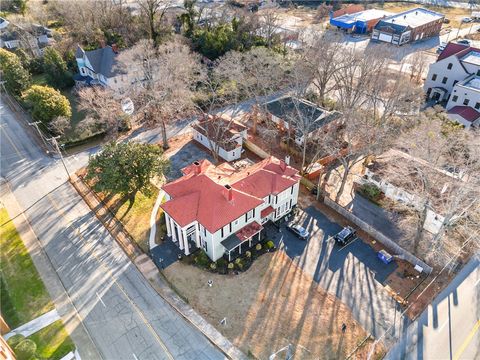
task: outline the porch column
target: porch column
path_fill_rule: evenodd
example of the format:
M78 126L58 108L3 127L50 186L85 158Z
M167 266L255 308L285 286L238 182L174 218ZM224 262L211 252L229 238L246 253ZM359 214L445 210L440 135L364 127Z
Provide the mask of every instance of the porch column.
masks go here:
M167 231L167 235L169 236L173 235L171 233L170 221L170 218L166 212L165 214L165 219Z
M198 223L196 224L195 233L195 239L196 245L199 249L201 245L200 245L199 228Z
M182 233L182 237L184 242L185 250L185 255L189 255L190 251L189 253L189 248L188 239L186 235L186 231L182 229L181 231Z
M176 224L174 223L172 218L169 218L170 226L171 229L173 242L177 242L177 235L175 230L176 226Z
M179 227L175 228L178 230L178 237L179 247L182 251L184 249L184 245L182 236L182 232L180 228Z

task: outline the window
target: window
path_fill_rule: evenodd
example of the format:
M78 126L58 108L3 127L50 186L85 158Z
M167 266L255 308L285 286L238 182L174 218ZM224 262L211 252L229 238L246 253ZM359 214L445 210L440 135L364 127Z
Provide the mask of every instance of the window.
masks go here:
M453 64L451 63L449 63L447 67L448 70L452 69Z
M223 239L224 235L224 229L222 226L221 231L221 236Z
M468 105L469 103L469 99L464 99L463 104L464 105Z
M475 109L479 110L480 108L480 102L477 102L475 105Z
M435 81L437 78L437 74L433 74L432 77L432 81Z
M456 95L455 94L452 98L452 101L455 102L458 100L458 96Z
M253 210L249 211L248 211L245 216L245 221L247 221L253 217Z
M443 77L442 82L442 84L446 84L448 80L448 78L447 77Z
M453 86L455 86L458 82L458 80L456 80L453 82Z
M294 186L293 187L292 185L290 194L293 194Z
M479 69L476 74L478 76L480 76L480 69Z

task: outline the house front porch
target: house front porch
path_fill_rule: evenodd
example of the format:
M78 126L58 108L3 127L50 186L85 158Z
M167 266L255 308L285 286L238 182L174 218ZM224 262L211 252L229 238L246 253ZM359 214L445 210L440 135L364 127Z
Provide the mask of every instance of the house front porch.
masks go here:
M224 258L230 262L239 256L243 254L249 249L253 247L257 244L262 240L262 232L263 226L256 222L253 222L227 238L221 242L221 243L225 249Z

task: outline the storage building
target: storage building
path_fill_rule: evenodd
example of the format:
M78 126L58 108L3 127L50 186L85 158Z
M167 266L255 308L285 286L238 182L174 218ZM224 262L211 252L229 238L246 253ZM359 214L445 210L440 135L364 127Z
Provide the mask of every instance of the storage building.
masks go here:
M422 8L415 8L410 10L382 19L376 24L372 32L372 40L375 40L400 45L417 41L439 35L444 18L444 15L433 11Z
M386 11L375 9L370 9L364 10L358 12L348 13L335 17L335 13L331 13L330 22L331 25L348 32L363 34L371 32L373 28L378 22L380 20L393 14Z

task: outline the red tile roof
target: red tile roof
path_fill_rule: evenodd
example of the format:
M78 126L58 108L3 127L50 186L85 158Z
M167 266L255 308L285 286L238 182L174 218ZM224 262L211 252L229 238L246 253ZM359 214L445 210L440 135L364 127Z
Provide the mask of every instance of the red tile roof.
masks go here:
M466 106L456 106L447 111L450 114L455 114L459 115L466 120L470 122L474 122L476 120L480 118L480 112L470 107Z
M458 53L459 52L468 48L470 46L466 45L449 42L442 52L440 54L438 57L437 61L439 61Z
M258 223L254 221L237 232L236 233L236 234L240 241L244 241L250 238L257 233L263 229L263 226Z
M274 210L272 206L269 206L267 207L261 211L261 218L264 218L273 212Z
M271 157L238 173L233 173L231 167L215 167L207 160L197 162L182 169L184 176L163 186L163 190L172 198L160 206L167 213L182 227L197 220L201 224L211 233L213 233L263 203L263 198L271 194L277 194L298 182L300 178L298 171L275 158ZM229 191L223 184L232 184Z

